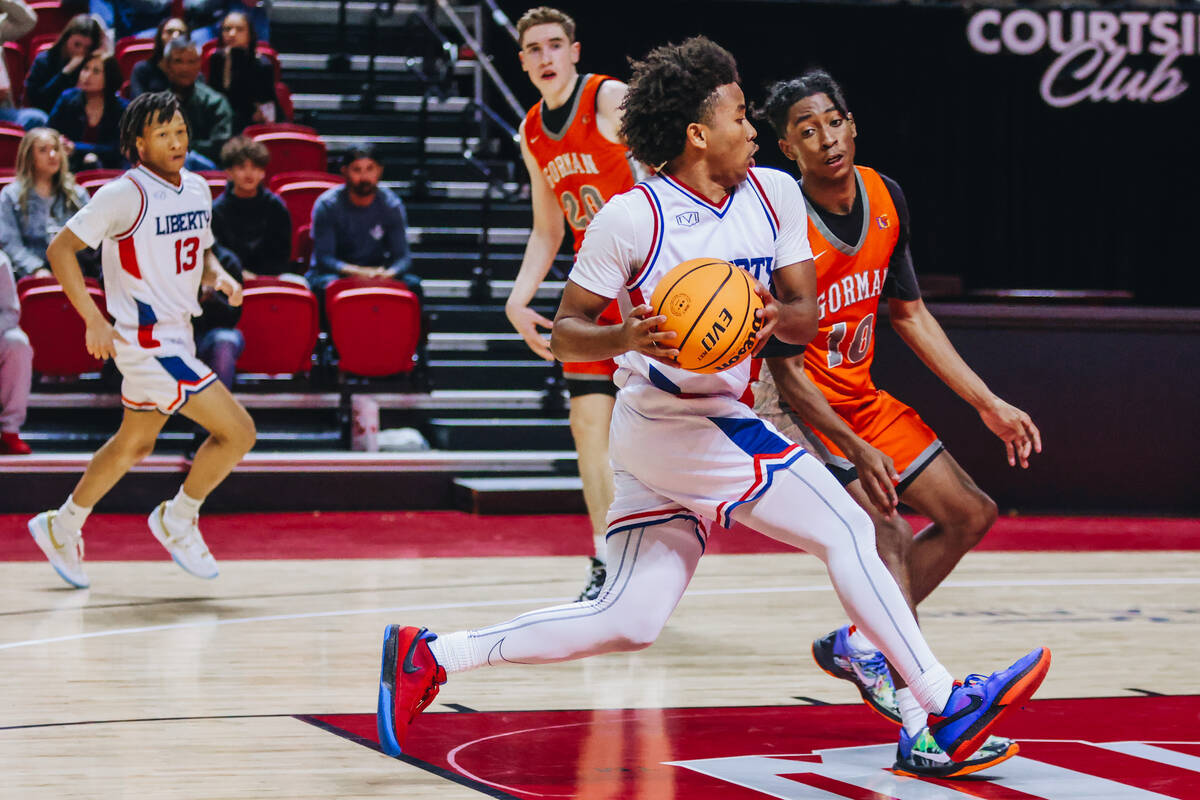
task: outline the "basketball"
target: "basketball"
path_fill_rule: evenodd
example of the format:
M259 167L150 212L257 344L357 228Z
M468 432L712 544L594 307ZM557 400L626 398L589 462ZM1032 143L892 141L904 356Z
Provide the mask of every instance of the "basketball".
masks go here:
M681 263L664 276L657 285L650 301L654 315L664 315L668 319L659 326L659 330L676 332L676 339L662 344L679 349L678 362L682 368L699 373L713 373L726 370L748 357L755 347L755 335L763 323L755 312L763 308L763 303L754 290L754 278L741 268L721 259L698 258Z

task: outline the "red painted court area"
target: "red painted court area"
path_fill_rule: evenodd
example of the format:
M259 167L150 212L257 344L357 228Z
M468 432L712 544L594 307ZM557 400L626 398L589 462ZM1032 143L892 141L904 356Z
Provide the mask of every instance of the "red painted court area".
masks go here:
M751 800L772 797L794 800L955 800L1143 800L1200 798L1200 696L1158 696L1035 701L1004 719L997 733L1019 740L1018 756L968 779L950 781L899 777L888 771L894 759L896 729L860 705L471 713L425 713L409 731L405 760L497 798L572 797L641 800L652 798ZM373 714L303 717L318 726L371 747L378 747Z
M203 515L201 531L218 559L291 559L589 555L591 551L590 527L584 515L481 516L460 512L318 512ZM1044 516L1000 518L978 549L997 551L1134 551L1200 550L1200 519ZM85 525L85 537L88 560L159 560L165 553L149 533L144 515L94 514ZM790 548L738 525L731 530L713 529L707 552L728 554L792 552ZM25 515L0 515L0 561L39 560L43 557L27 532ZM922 518L910 517L915 529L925 524Z

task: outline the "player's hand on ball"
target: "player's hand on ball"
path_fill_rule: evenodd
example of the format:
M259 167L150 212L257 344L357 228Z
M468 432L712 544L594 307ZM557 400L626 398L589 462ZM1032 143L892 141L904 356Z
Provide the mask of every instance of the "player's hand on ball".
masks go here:
M231 306L241 306L243 298L243 286L227 274L222 274L217 276L212 288L216 291L222 292L228 297L228 301Z
M549 339L538 332L538 327L549 329L553 327L553 322L527 306L506 306L505 311L507 318L529 347L535 354L547 361L554 361L554 356L549 345Z
M756 317L762 320L762 325L756 335L756 344L752 354L756 357L769 340L778 321L780 310L780 304L762 283L754 280L754 290L763 303L763 309L756 312Z
M105 360L115 357L115 341L128 342L118 334L112 324L102 317L86 324L85 337L85 345L89 354L98 359Z
M1040 432L1028 414L1020 409L996 397L995 403L979 411L984 424L1005 443L1008 463L1015 467L1019 460L1021 468L1028 468L1028 457L1034 452L1041 453L1042 448Z
M622 339L626 351L635 351L672 366L678 366L677 359L679 351L670 344L677 336L674 331L658 331L657 326L667 321L665 315L647 316L653 313L653 308L646 303L633 308L622 324Z

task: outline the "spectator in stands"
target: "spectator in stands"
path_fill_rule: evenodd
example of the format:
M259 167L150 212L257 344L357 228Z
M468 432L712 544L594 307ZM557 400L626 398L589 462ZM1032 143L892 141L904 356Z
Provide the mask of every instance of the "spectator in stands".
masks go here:
M280 197L264 187L265 170L269 162L269 152L264 145L247 137L236 136L222 148L221 159L229 180L225 190L213 203L212 229L215 240L214 251L224 267L232 274L238 273L244 277L273 276L304 282L303 277L291 273L289 259L291 246L292 224L288 209Z
M71 19L52 46L34 59L25 83L25 104L49 113L64 91L76 86L84 63L91 54L107 47L106 35L97 20L86 14L80 14Z
M12 79L23 80L24 75L9 76L4 58L0 58L0 121L14 123L28 130L45 124L45 112L40 109L15 107L12 89ZM32 30L36 22L36 13L22 0L0 0L0 43L18 40Z
M274 122L277 116L274 68L269 58L256 53L257 42L246 14L236 10L226 16L221 28L221 46L213 52L209 63L207 79L209 85L226 96L234 112L234 131L239 132L252 123Z
M107 28L112 29L117 40L127 37L150 38L161 20L169 15L172 5L172 0L89 0L89 9Z
M26 455L32 451L20 437L19 430L25 419L32 379L32 350L28 337L18 326L20 311L12 265L4 253L0 252L0 455Z
M89 201L87 190L76 185L72 173L68 170L64 144L58 132L47 128L36 128L25 134L18 148L15 180L0 192L0 248L11 259L16 278L51 276L45 249L69 218ZM93 252L92 258L80 261L89 277L98 277L98 261Z
M198 80L201 69L201 57L197 45L182 37L176 37L165 45L165 70L171 90L178 98L190 131L190 147L186 168L193 170L214 170L221 146L233 136L232 124L233 113L228 101L220 93Z
M165 57L164 52L166 44L173 39L181 36L186 39L190 37L190 29L184 20L177 18L169 18L162 21L156 30L154 38L154 48L149 58L136 64L131 71L129 97L132 99L143 93L165 91L170 87L165 71Z
M404 205L398 195L379 184L384 169L371 145L355 147L343 156L342 172L346 184L327 190L314 203L311 229L314 249L311 270L306 274L311 287L321 296L327 284L341 277L390 278L401 280L420 297L420 278L411 271L411 259L406 236L406 217Z
M259 41L269 41L269 23L268 19L270 0L184 0L185 13L194 30L192 40L199 44L221 37L223 21L227 14L237 11L244 14Z
M118 94L122 81L122 76L116 59L102 50L92 54L85 62L76 88L66 90L51 112L48 124L73 143L70 161L73 169L94 168L118 169L128 165L120 149L120 118L127 104Z

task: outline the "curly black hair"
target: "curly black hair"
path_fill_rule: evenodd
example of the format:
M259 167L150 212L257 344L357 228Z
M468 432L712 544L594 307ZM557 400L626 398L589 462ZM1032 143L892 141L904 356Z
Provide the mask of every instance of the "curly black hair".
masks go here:
M841 87L826 70L814 69L805 72L795 78L776 82L768 88L768 96L759 112L760 116L766 118L780 138L785 138L789 113L794 104L808 97L823 93L829 97L835 109L845 117L849 117L848 107Z
M717 89L721 86L740 82L736 63L731 53L705 37L696 35L680 44L668 44L652 49L642 61L630 59L632 77L622 105L624 112L620 133L636 159L657 169L683 153L688 124L706 121Z
M136 139L142 135L147 124L166 124L172 120L176 112L182 112L178 99L174 93L168 90L154 93L145 93L137 97L127 107L120 118L120 148L123 155L133 164L139 163L140 159L136 144Z

